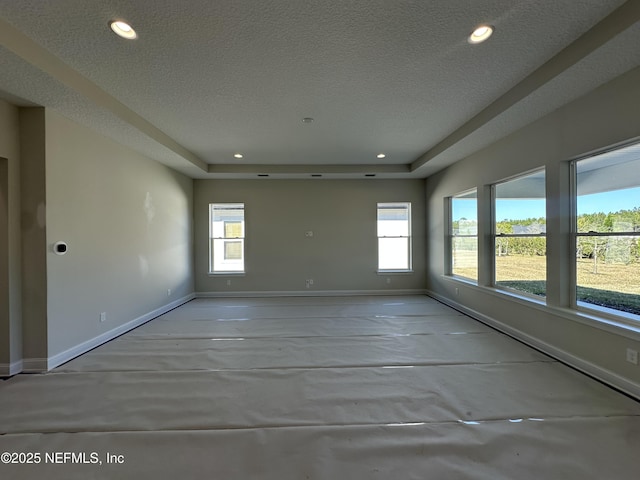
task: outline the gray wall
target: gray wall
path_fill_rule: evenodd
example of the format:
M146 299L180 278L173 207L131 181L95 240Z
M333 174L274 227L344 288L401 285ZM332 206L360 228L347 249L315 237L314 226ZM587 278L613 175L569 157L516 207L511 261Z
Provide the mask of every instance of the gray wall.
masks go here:
M46 249L48 316L48 348L50 358L102 335L161 307L193 294L192 204L193 180L104 137L51 111L46 110L46 201L47 245ZM65 241L70 248L65 256L54 255L52 245L57 241ZM106 321L100 322L100 312L107 313Z
M312 293L332 291L344 292L365 291L371 292L407 290L423 290L425 285L424 180L334 180L326 179L292 180L258 179L254 180L196 180L194 189L195 249L196 292L222 294L232 292L285 292ZM246 226L245 276L208 276L208 205L219 202L244 202ZM412 201L413 249L414 274L377 275L376 202ZM305 279L314 279L314 286L306 290ZM313 238L305 237L305 231L313 231Z
M0 281L0 295L5 302L0 308L0 365L4 365L1 369L9 370L9 365L20 361L22 357L22 338L21 313L22 298L21 279L20 188L19 109L0 99L0 157L4 158L4 164L6 183L3 187L2 197L5 202L5 219L8 230L6 234L5 246L1 247L0 255L5 258L5 262L3 277Z
M480 317L495 322L518 336L640 396L640 368L625 361L626 347L640 349L640 328L627 330L593 321L569 309L568 285L574 254L571 249L569 220L570 216L569 159L589 152L640 136L640 67L636 69L445 170L427 179L427 230L429 235L428 258L428 288L433 294ZM490 279L486 272L492 257L488 230L479 230L479 250L484 253L479 262L484 271L477 286L444 276L446 222L444 204L445 198L473 187L478 187L479 204L485 205L479 214L479 221L489 225L490 203L489 184L540 167L546 167L547 185L548 279L548 305L525 301L497 292L490 287Z
M20 112L20 166L21 214L21 237L23 253L22 262L22 316L23 338L23 356L31 362L24 368L31 369L34 363L39 365L48 357L47 344L47 281L46 258L46 142L45 112L43 108L22 108Z
M10 345L10 326L9 267L9 248L8 244L9 232L8 177L8 160L0 156L0 362L8 366L11 348Z

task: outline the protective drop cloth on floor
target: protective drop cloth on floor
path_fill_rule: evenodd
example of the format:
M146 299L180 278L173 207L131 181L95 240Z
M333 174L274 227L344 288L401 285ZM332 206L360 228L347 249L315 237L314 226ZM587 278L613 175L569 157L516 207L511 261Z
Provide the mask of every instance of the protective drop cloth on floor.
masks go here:
M44 478L51 480L85 480L89 478L128 479L163 479L190 478L273 480L294 479L387 480L392 479L413 480L436 479L457 480L480 479L503 480L536 480L633 479L640 466L640 458L637 454L637 436L640 426L640 418L586 418L586 419L509 422L501 421L470 425L452 423L396 426L377 425L372 426L318 427L204 431L134 432L61 434L31 434L0 437L0 450L41 451L43 447L53 452L95 452L103 465L9 465L2 470L13 480ZM106 452L123 455L124 463L115 465L105 463Z
M405 365L422 365L467 364L552 361L550 358L495 332L472 334L461 333L442 335L322 337L298 338L223 338L144 340L133 338L111 343L88 355L78 358L59 368L56 372L89 371L110 371L161 370L247 369L350 367Z
M78 464L0 465L0 478L121 478L346 479L395 478L492 479L596 479L635 478L640 467L640 404L577 372L426 297L388 297L195 300L45 375L20 375L0 384L0 451L97 453L102 461L107 452L124 456L125 464Z
M583 376L558 363L526 363L522 364L465 365L404 368L346 368L227 371L139 372L75 373L15 378L3 389L0 405L3 418L2 433L202 429L290 426L353 425L419 422L435 422L478 421L534 417L547 418L566 417L640 415L640 404L621 395L611 395L610 389L596 382L585 382Z
M473 333L490 332L489 328L463 315L446 315L420 316L405 317L401 316L349 317L347 322L344 317L312 317L277 319L251 319L246 317L179 319L143 325L127 335L132 338L156 339L165 337L180 338L199 338L276 337L280 338L293 337L331 337L430 334L460 332Z

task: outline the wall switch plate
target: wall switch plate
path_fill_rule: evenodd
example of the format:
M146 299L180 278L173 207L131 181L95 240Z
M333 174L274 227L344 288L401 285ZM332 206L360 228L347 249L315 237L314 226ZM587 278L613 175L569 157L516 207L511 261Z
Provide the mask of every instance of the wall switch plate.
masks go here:
M106 312L101 312L99 316L99 320L101 323L106 321Z
M638 365L638 351L630 348L627 348L626 353L626 358L627 362L637 365Z
M167 296L170 296L171 294L171 289L167 289Z

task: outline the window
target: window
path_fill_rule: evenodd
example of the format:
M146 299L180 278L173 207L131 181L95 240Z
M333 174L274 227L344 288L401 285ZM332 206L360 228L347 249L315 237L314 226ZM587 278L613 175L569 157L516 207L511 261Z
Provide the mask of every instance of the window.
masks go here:
M478 248L477 229L478 225L477 220L477 189L473 190L450 197L450 235L451 241L450 246L451 274L458 276L467 278L478 281L478 259L477 254Z
M383 271L407 271L411 269L411 203L377 203L377 210L378 261L378 270Z
M576 298L578 306L593 308L603 308L640 315L640 144L631 145L575 162L576 208Z
M244 204L223 203L225 204L210 204L210 273L239 273L244 272L244 235L245 231L244 214Z
M493 186L494 204L495 285L539 296L546 296L546 211L545 172L542 170L500 183Z

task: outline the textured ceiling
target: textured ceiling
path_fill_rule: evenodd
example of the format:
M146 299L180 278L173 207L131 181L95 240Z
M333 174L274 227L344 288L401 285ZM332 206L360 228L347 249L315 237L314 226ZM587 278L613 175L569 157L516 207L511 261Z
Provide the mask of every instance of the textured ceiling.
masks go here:
M321 1L277 0L152 0L122 1L100 0L0 0L0 94L13 103L45 105L194 177L246 177L265 171L281 177L321 173L336 177L360 176L366 172L383 177L424 177L460 159L640 64L639 2L614 0L446 0L327 0ZM136 41L124 41L111 33L107 21L116 18L127 19L140 35ZM465 37L481 22L496 26L495 36L482 45L469 45ZM302 117L314 117L314 123L302 124ZM244 153L244 160L233 159L235 152ZM388 156L382 160L375 159L380 151ZM624 16L613 12L622 5ZM515 87L517 99L507 94Z

